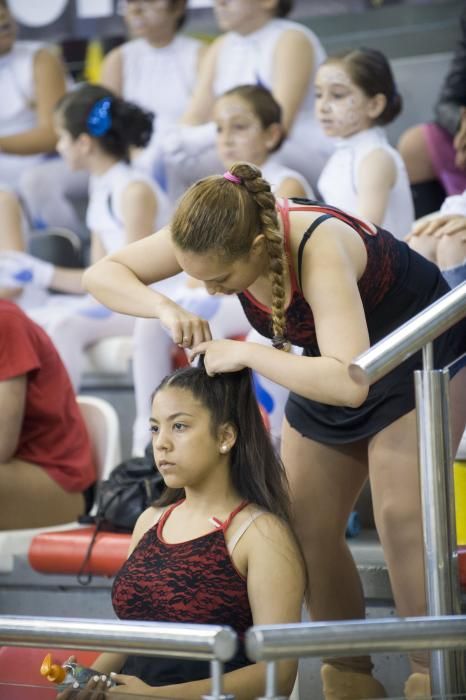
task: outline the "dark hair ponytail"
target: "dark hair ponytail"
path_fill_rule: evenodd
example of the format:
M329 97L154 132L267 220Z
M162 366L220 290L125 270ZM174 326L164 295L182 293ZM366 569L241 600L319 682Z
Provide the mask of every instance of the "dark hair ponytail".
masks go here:
M213 433L223 423L231 423L237 428L237 440L230 453L232 482L235 488L243 499L253 503L274 514L287 522L291 521L288 488L284 467L272 444L264 423L252 386L251 373L247 368L237 372L218 374L212 377L208 376L203 367L187 367L178 370L164 379L154 392L154 396L161 390L168 387L174 387L188 390L210 413ZM161 506L176 502L184 496L184 490L167 488L154 505Z
M131 146L143 148L147 145L152 135L154 115L142 109L138 106L117 96L108 89L98 85L88 84L83 84L65 95L56 106L55 111L62 119L64 127L75 140L81 133L87 133L98 141L104 151L120 160L129 160L129 151Z

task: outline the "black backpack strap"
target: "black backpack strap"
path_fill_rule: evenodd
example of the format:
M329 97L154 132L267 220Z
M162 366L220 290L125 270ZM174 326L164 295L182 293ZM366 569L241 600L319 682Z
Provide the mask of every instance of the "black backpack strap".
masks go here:
M323 214L317 218L305 232L301 241L298 251L298 276L299 286L302 290L302 260L304 248L308 240L317 227L324 221L330 218L333 218L331 214Z

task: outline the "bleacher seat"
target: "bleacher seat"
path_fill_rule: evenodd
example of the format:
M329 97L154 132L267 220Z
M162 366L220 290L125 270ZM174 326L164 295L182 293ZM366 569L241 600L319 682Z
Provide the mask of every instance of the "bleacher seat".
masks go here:
M106 479L111 471L121 460L120 429L117 413L110 403L100 398L92 396L78 396L78 403L92 443L94 459L97 471L97 482ZM38 534L45 531L55 531L80 527L78 523L74 521L47 528L33 528L3 531L0 532L0 574L11 571L13 567L15 554L26 556L32 539Z
M61 574L91 574L95 576L114 576L126 559L131 538L131 534L100 531L96 536L89 560L81 573L81 568L94 532L94 526L77 529L38 533L33 539L30 545L28 555L29 562L32 568L40 573Z
M41 231L34 231L29 238L28 247L29 253L42 260L50 262L61 267L74 268L81 268L83 264L82 259L82 245L80 237L69 229L61 228L52 228Z

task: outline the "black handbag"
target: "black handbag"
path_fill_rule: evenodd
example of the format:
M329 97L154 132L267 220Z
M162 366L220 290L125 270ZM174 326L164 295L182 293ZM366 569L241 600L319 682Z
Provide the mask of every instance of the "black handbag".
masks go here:
M93 546L97 535L99 531L131 532L140 514L160 496L164 488L164 482L156 467L153 456L152 445L148 444L146 448L144 457L131 458L117 465L112 471L108 479L99 483L95 513L82 516L78 519L81 524L95 524L95 529L83 562L78 573L78 581L84 585L88 584L92 578L92 573L84 574L84 570L90 558Z

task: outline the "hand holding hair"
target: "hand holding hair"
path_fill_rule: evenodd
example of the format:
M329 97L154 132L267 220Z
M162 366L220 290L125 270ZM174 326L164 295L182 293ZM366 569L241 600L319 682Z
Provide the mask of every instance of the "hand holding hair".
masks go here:
M247 365L242 356L246 343L242 341L226 340L211 340L208 342L203 342L192 347L191 360L195 359L198 356L203 355L203 361L206 373L210 376L221 373L234 372L244 369Z
M167 298L160 305L158 313L158 317L160 321L170 334L174 342L182 347L189 348L205 341L211 340L212 337L209 326L208 321L186 310L171 300Z

